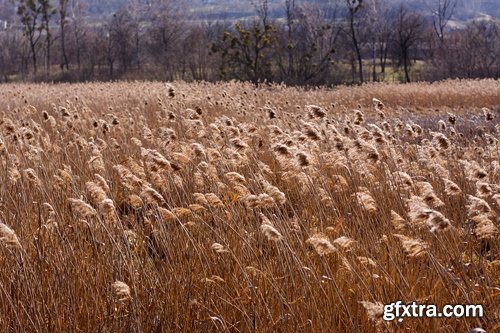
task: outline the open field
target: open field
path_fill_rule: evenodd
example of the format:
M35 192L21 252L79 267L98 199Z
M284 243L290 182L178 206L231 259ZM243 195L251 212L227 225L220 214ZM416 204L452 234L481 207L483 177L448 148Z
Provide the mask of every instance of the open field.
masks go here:
M492 333L500 328L500 133L500 81L485 80L399 85L380 84L312 90L274 86L257 87L238 83L108 83L61 85L0 85L0 332L465 332L478 326ZM483 304L483 318L410 318L382 321L382 305L398 300L423 304Z

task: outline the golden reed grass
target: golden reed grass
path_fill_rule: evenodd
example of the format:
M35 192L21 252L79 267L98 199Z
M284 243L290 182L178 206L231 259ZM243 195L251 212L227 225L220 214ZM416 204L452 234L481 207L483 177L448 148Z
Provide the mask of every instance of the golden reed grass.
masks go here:
M276 85L256 86L244 83L169 83L126 82L65 85L0 85L0 300L0 332L358 332L457 332L480 328L490 332L498 331L500 179L499 115L500 81L456 81L427 84L390 85L381 83L352 87L302 89ZM482 304L486 312L483 318L410 319L388 322L381 320L383 305L396 301L425 303Z

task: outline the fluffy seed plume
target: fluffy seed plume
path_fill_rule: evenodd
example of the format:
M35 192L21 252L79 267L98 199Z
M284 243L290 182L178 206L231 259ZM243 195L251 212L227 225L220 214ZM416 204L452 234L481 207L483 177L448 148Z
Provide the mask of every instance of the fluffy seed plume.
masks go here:
M105 221L106 221L111 224L113 224L117 222L117 216L114 204L112 200L108 198L107 198L103 200L102 201L100 205L100 209L104 217Z
M438 126L441 131L445 131L447 126L446 127L446 123L442 120L439 120L438 122Z
M482 214L487 214L491 212L491 208L488 203L484 200L480 198L470 195L468 195L468 203L466 207L467 207L469 216L474 216Z
M378 99L373 97L372 102L376 110L382 110L384 108L384 104Z
M397 184L401 184L401 185L410 187L413 186L413 182L411 176L404 172L400 171L397 171L393 173L394 178Z
M367 315L370 320L374 320L374 321L383 319L382 318L384 313L384 306L382 303L378 302L374 303L366 301L360 301L359 303L363 305L363 306L367 312Z
M220 208L224 207L224 205L220 198L215 194L213 193L206 193L204 196L209 206L215 208Z
M154 205L160 205L165 204L165 200L161 194L154 189L146 185L140 194L140 196L147 204Z
M402 231L406 229L407 227L407 223L405 219L404 219L397 213L393 210L391 210L391 222L394 228L398 231Z
M126 202L135 210L137 210L143 207L144 204L142 200L139 196L135 194L132 194L128 196Z
M326 116L326 112L325 109L315 105L306 105L305 108L308 111L310 119L311 118L323 118Z
M333 241L333 245L335 245L341 248L345 249L349 249L353 247L356 243L356 240L353 239L345 236L341 236Z
M486 121L491 121L495 118L491 110L485 107L486 108L482 108L483 113Z
M337 250L336 249L333 245L328 239L326 235L319 233L318 233L306 240L306 243L310 244L320 256L328 255L329 254L333 253Z
M95 209L87 203L80 199L70 198L69 197L69 201L73 210L74 211L82 218L84 219L93 216L95 216L97 213Z
M471 219L475 224L474 233L479 239L493 240L497 238L498 233L498 229L488 216L484 214L479 215L475 216Z
M451 225L450 221L442 214L440 212L436 211L432 211L427 221L428 226L430 227L430 231L433 232L442 231L447 229L452 226Z
M113 290L119 302L124 302L130 299L131 297L131 291L129 286L125 283L121 281L117 280L112 285Z
M40 180L33 169L31 168L29 168L24 170L24 173L26 177L32 185L38 188L42 187L41 186L41 182Z
M280 204L284 204L286 201L286 197L284 193L280 191L277 187L274 186L269 184L265 184L265 189L266 193L274 199L274 201Z
M436 208L444 206L444 202L437 197L431 184L427 182L418 182L416 185L419 196L423 199L426 204L432 207Z
M433 232L444 230L451 226L450 222L444 215L439 212L428 207L424 199L416 196L412 196L408 201L407 199L409 210L408 216L410 220L415 226L420 227L427 225L431 230Z
M453 114L448 112L447 114L448 116L448 120L451 124L455 124L456 122L456 115Z
M280 241L283 237L279 231L273 226L269 224L265 223L267 224L262 224L260 227L261 231L266 237L268 240L278 242L276 241Z
M10 227L5 224L0 222L0 241L5 244L5 246L9 249L20 249L22 248L18 238L16 234Z
M440 133L434 133L433 135L433 139L436 147L442 150L447 150L450 146L451 145L449 140L444 134Z
M216 242L215 242L211 245L212 250L218 253L224 253L229 251L221 244Z
M356 197L358 201L363 208L365 210L370 213L373 213L377 211L377 206L375 201L371 195L368 191L364 191L362 192L358 192L356 193Z
M97 184L93 182L90 181L85 183L88 192L89 192L94 204L96 204L100 203L107 198L106 192Z
M446 194L450 196L456 196L461 194L462 192L460 188L457 184L452 181L448 179L444 179L445 189L445 194Z
M298 152L296 155L298 164L299 166L304 167L310 165L310 162L309 157L306 153L302 152Z
M246 180L244 176L236 172L229 172L225 174L225 176L231 184L236 185L244 185L246 182Z
M491 186L488 183L479 181L477 183L476 181L476 186L477 196L482 198L491 196L493 194L493 190Z
M395 238L396 237L400 240L404 250L409 257L419 257L424 256L427 252L428 245L424 242L420 240L411 238L401 234L394 234Z

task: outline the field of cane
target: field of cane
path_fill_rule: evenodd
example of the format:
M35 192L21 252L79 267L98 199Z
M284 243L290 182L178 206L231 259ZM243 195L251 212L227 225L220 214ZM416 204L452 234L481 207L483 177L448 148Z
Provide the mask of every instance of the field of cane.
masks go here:
M0 85L0 332L464 332L479 327L491 333L500 329L500 123L500 81L486 80L399 85L382 84L307 90L276 85L259 87L238 83L94 83L67 85ZM383 321L383 305L398 301L422 304L481 304L485 310L482 318L405 318Z

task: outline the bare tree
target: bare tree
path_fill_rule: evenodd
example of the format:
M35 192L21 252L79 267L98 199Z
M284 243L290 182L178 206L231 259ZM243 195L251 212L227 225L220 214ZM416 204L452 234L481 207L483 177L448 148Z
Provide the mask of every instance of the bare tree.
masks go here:
M303 84L308 84L320 77L322 81L329 73L329 69L333 61L333 56L335 52L335 45L340 32L332 23L335 19L331 17L327 18L326 15L320 7L312 5L303 5L300 9L297 23L298 27L297 35L298 39L296 48L295 46L297 62L298 62L296 71L298 75L296 83Z
M297 9L295 0L285 0L286 27L287 35L287 43L286 48L288 56L288 63L287 74L290 78L295 76L295 68L294 51L293 53L294 45L294 40L293 40L295 28L295 22L297 14Z
M161 78L165 80L174 80L176 73L176 65L173 59L178 53L178 49L183 36L186 32L187 28L184 23L184 19L182 9L182 2L178 2L171 0L150 6L149 18L151 26L147 34L148 39L147 42L148 53L152 57L153 61L163 69L163 74Z
M348 34L351 40L354 49L358 64L358 68L359 82L362 83L364 82L363 69L363 61L360 47L360 43L358 39L357 17L363 5L363 0L343 0L344 3L347 9L348 29Z
M40 5L41 15L41 29L45 30L45 49L46 55L45 59L46 71L46 75L49 75L50 71L51 59L51 49L53 40L51 34L50 23L52 16L56 13L56 9L52 7L50 0L38 0Z
M239 79L249 80L256 84L263 80L272 80L272 74L271 63L272 57L271 53L273 44L276 40L276 27L268 22L268 0L262 0L257 3L252 1L259 17L249 22L240 22L235 25L234 31L225 31L220 42L213 44L212 51L220 53L223 60L220 72L222 77L227 77L228 73Z
M0 33L0 45L2 45L2 48L0 48L0 75L5 82L9 82L9 76L13 74L23 73L22 65L24 61L24 57L23 50L24 46L22 41L22 37L16 30L11 27L7 27L6 29L1 28Z
M37 61L38 45L41 38L43 27L39 21L42 14L42 9L40 5L37 1L33 0L18 0L17 13L20 17L21 22L23 26L23 32L27 39L29 44L31 55L33 67L33 72L36 76L37 70Z
M134 34L137 32L136 21L132 18L128 8L123 8L113 15L109 29L109 44L110 52L114 54L118 61L121 73L127 72L132 65L132 63L137 57L136 53L137 47L137 40Z
M390 41L392 32L392 28L390 25L390 15L389 10L385 3L379 0L368 0L366 3L367 7L364 13L363 18L364 23L362 29L370 42L372 51L372 81L378 81L379 77L377 73L377 59L379 63L381 78L383 80L385 75L385 71L389 50Z
M69 68L69 63L67 54L66 49L66 38L65 34L66 30L66 22L67 24L66 18L67 14L68 0L59 0L59 25L60 29L61 49L61 57L62 57L60 65L62 71L65 67L67 71Z
M80 0L72 0L70 6L70 11L71 27L73 38L78 72L82 71L81 70L82 58L82 50L85 37L87 31L85 27L84 15L85 11L85 7Z
M422 37L424 25L424 21L421 15L415 13L411 13L405 6L401 6L396 15L395 30L396 28L396 43L400 52L403 64L406 82L410 82L410 75L409 71L410 63L410 55L411 49Z
M454 13L455 9L457 5L457 0L433 0L433 5L431 5L432 16L433 20L433 27L436 34L442 43L445 35L444 33L447 25Z

